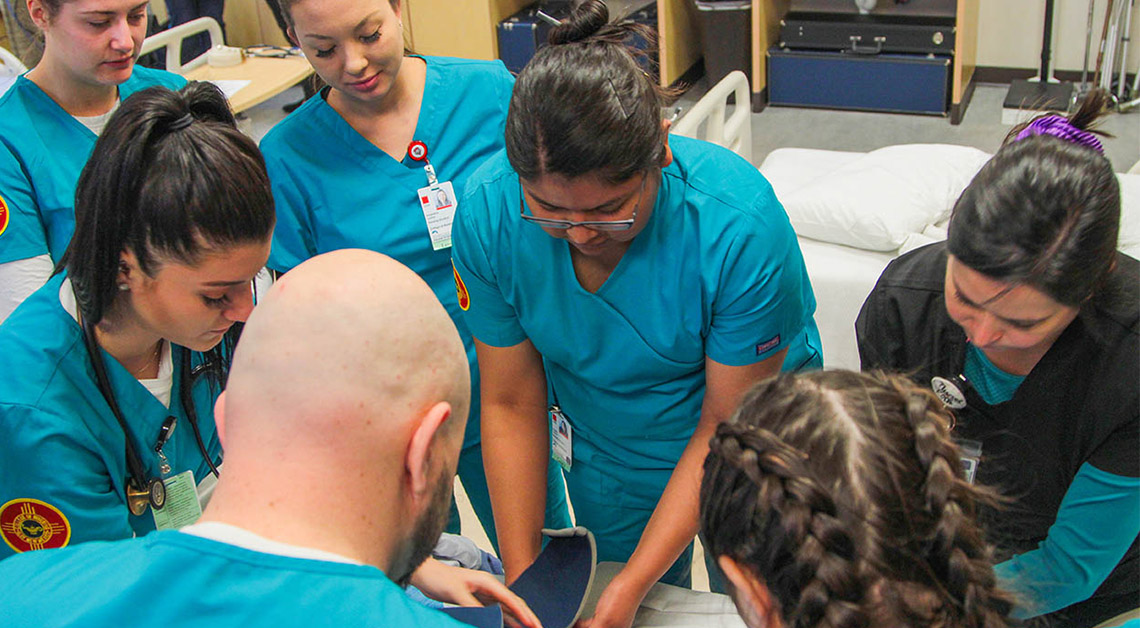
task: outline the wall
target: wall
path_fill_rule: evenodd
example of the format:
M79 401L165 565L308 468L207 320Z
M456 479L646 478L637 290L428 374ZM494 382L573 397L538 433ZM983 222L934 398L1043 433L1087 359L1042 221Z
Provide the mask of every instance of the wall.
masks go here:
M1039 68L1044 21L1045 0L981 0L979 11L977 65L990 67ZM1081 70L1084 59L1089 0L1055 0L1055 19L1053 31L1053 66L1055 70ZM1129 73L1135 72L1140 62L1140 5L1133 12L1127 67ZM1109 0L1095 0L1092 47L1089 62L1090 72L1095 66L1097 49Z

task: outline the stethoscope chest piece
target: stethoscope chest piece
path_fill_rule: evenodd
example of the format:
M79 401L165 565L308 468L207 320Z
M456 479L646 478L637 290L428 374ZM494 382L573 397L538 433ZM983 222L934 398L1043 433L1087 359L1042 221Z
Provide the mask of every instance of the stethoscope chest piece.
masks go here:
M948 407L956 410L965 408L968 404L965 396L961 390L954 382L949 379L938 376L931 378L931 386L933 391L944 404Z
M148 506L155 510L160 510L164 507L166 499L166 486L160 479L150 479L144 491L127 484L127 497L128 507L131 513L138 516L146 512Z

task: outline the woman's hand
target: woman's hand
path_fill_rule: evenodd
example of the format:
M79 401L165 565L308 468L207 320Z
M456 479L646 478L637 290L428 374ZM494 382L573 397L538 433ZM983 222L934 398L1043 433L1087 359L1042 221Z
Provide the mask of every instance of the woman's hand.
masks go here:
M606 588L600 597L593 617L586 619L580 619L576 624L575 628L630 628L645 592L638 593L626 585L619 574Z
M524 601L510 590L493 575L485 572L446 565L432 558L428 558L412 575L410 583L419 589L427 596L437 601L465 606L483 606L496 603L501 604L506 615L515 620L517 624L529 628L541 628L541 623Z

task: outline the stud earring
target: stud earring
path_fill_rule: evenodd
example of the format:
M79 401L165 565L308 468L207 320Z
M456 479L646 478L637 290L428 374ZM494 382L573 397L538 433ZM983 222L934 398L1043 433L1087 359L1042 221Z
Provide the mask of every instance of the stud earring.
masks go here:
M126 283L121 283L119 284L118 285L118 290L121 291L129 291L129 285Z

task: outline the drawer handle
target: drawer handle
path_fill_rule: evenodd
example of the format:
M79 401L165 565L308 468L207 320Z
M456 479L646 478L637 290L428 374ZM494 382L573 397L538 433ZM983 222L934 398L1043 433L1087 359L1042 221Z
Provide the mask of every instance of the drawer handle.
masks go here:
M877 36L873 38L874 46L865 46L860 44L862 37L858 35L853 35L849 37L850 43L850 47L849 52L862 55L876 55L882 52L883 45L886 40L886 36Z

